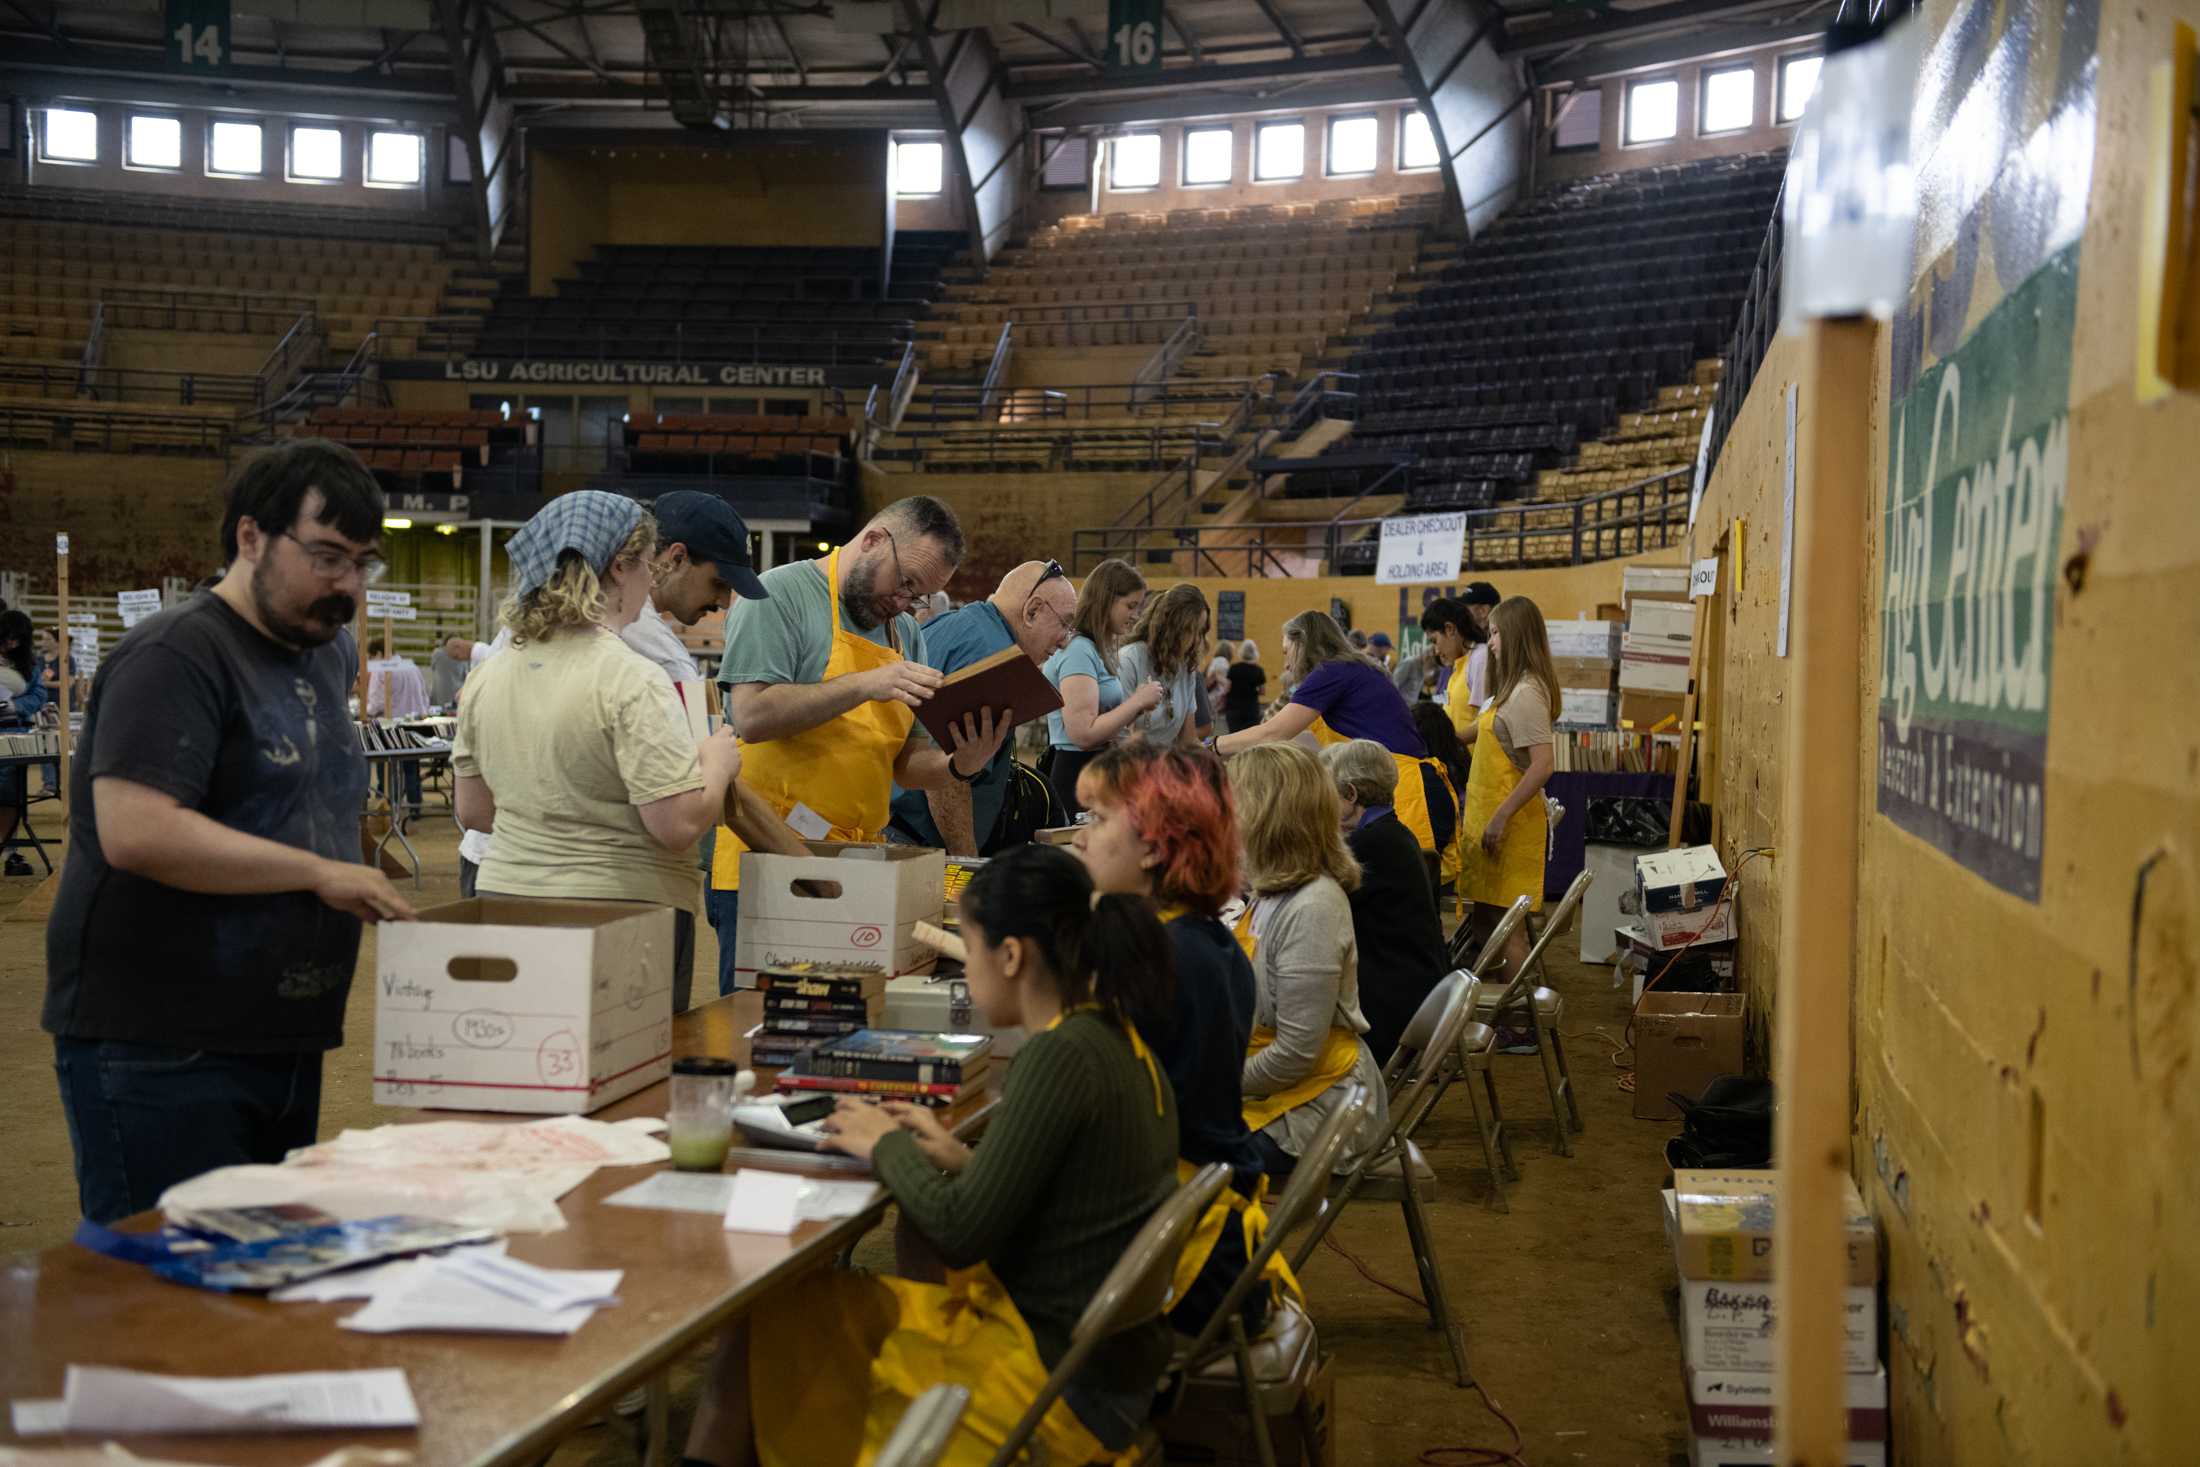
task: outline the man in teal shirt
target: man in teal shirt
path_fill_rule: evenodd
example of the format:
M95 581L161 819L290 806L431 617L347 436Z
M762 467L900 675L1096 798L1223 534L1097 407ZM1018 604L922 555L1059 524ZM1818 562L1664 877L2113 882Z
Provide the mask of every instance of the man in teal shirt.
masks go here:
M1014 645L1038 664L1042 664L1070 640L1076 605L1075 590L1059 563L1031 561L1008 571L991 598L933 618L925 624L919 660L947 676ZM931 790L897 790L893 802L893 826L901 835L961 856L982 854L998 822L1013 769L1013 751L1006 741L976 780ZM1018 710L1022 722L1042 716L1041 710Z

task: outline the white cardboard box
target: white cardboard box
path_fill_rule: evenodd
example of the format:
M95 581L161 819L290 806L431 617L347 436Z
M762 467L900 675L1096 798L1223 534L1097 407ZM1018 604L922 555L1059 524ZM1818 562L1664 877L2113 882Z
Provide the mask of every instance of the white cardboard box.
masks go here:
M1759 1467L1776 1462L1771 1441L1743 1439L1704 1439L1691 1436L1689 1461L1692 1467ZM1842 1461L1849 1467L1887 1467L1888 1455L1885 1441L1851 1442L1845 1445Z
M1616 660L1620 654L1621 624L1614 621L1591 619L1552 620L1546 623L1547 639L1554 659L1579 658L1596 658Z
M1782 1287L1779 1283L1693 1280L1680 1280L1681 1317L1684 1362L1696 1370L1767 1372L1774 1370L1775 1333ZM1878 1368L1878 1310L1876 1286L1852 1286L1844 1290L1843 1370L1868 1373Z
M674 913L668 908L616 902L556 902L485 896L425 910L417 922L384 924L378 931L373 1098L380 1105L554 1114L584 1114L666 1077L670 1066Z
M989 1035L993 1039L992 1054L1004 1060L1015 1056L1028 1034L1022 1027L999 1029L987 1025L969 997L966 981L960 975L948 977L912 975L891 979L886 987L882 1027L892 1029Z
M1685 653L1693 638L1693 610L1690 602L1637 599L1630 608L1623 644L1641 641L1653 641L1677 644Z
M1691 1432L1702 1440L1769 1442L1773 1434L1774 1373L1684 1369L1688 1385ZM1843 1375L1849 1439L1857 1444L1883 1442L1887 1436L1888 1382L1883 1367L1869 1372L1853 1372Z
M837 964L876 964L889 978L932 971L938 955L913 936L917 922L939 924L944 910L945 855L938 849L885 844L808 842L814 854L806 858L747 852L740 857L741 876L736 961L738 986L753 987L759 970L777 963L804 960ZM811 895L811 891L836 889L838 895Z
M1660 948L1681 947L1697 942L1722 941L1734 937L1734 902L1721 900L1728 877L1713 847L1706 845L1644 854L1637 858L1635 887L1641 925L1647 937Z
M1559 719L1560 724L1582 727L1609 728L1616 722L1616 695L1608 689L1561 688L1562 706Z
M1630 647L1619 666L1619 686L1624 689L1647 692L1685 694L1688 681L1689 656L1685 646L1676 651L1643 652Z

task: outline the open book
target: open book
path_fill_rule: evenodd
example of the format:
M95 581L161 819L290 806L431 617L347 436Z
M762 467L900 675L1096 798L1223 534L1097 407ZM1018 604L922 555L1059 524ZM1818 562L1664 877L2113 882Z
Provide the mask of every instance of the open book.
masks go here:
M1033 660L1017 647L1010 646L949 676L928 700L918 706L916 716L943 748L952 751L959 735L951 732L967 715L975 718L983 709L1009 710L1011 727L1041 717L1063 706L1060 695Z

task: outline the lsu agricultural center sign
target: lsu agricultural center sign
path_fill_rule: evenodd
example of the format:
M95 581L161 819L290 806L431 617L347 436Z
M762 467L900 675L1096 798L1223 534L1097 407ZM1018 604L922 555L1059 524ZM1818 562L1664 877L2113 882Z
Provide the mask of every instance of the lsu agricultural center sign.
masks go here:
M812 388L871 385L885 380L890 370L875 364L816 366L739 362L670 362L455 358L446 360L384 362L381 375L395 379L430 379L490 387L571 386L642 386L676 388Z

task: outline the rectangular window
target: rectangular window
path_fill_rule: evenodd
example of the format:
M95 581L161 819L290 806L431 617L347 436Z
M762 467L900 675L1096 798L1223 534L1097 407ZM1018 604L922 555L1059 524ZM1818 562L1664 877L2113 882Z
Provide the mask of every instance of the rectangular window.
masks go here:
M1135 190L1156 188L1160 181L1160 135L1149 131L1119 136L1110 142L1109 187L1115 190Z
M1334 117L1329 121L1325 172L1332 177L1367 175L1376 172L1379 124L1375 116Z
M944 143L932 140L895 140L895 189L899 196L933 196L942 193L944 179Z
M291 129L289 174L292 179L315 181L340 181L344 174L343 133L337 128L296 126Z
M127 166L134 168L175 169L181 165L181 122L175 117L138 114L129 116L127 123L125 157Z
M1801 118L1815 90L1823 60L1822 56L1814 54L1785 58L1780 62L1777 117L1780 123L1791 123Z
M1304 177L1305 125L1296 121L1263 124L1256 128L1254 177L1258 181L1292 180Z
M1668 141L1677 136L1679 85L1678 80L1666 79L1635 83L1628 88L1625 117L1625 141L1628 145Z
M1572 92L1558 101L1553 127L1553 151L1590 151L1602 146L1601 104L1604 96L1601 88L1593 87L1587 90Z
M417 186L422 182L424 171L424 144L420 135L408 132L376 131L369 135L366 180L369 184L385 186Z
M1427 116L1417 109L1402 113L1399 164L1400 171L1423 170L1437 167L1440 161L1432 127Z
M1083 191L1088 188L1090 175L1090 138L1080 133L1061 136L1042 147L1042 154L1045 158L1041 183L1042 189Z
M1745 65L1715 70L1708 69L1703 73L1699 117L1699 133L1706 135L1743 131L1754 125L1756 71L1753 66Z
M87 110L60 108L51 108L44 111L40 157L46 161L85 163L96 162L98 157L98 114Z
M1183 138L1184 160L1183 164L1184 184L1193 186L1226 184L1231 181L1234 165L1234 129L1230 127L1200 127L1186 129Z
M217 174L255 177L263 172L263 129L258 123L218 121L211 124L208 139L208 171Z

